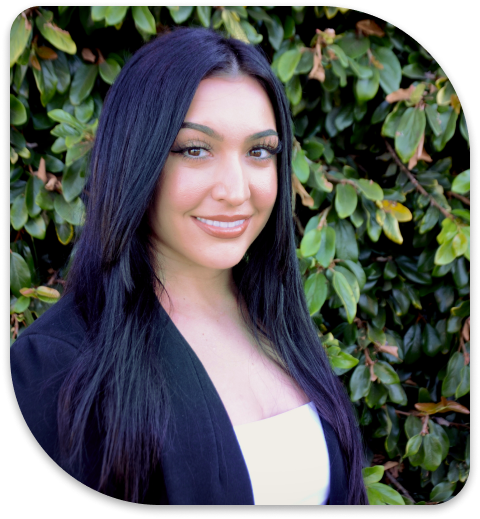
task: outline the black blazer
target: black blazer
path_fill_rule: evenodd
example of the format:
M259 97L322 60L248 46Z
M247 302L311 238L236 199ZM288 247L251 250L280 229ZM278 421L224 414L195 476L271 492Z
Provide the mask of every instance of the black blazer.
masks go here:
M248 472L233 428L222 401L201 362L160 305L158 305L161 331L159 342L160 351L170 374L167 378L173 413L173 431L161 456L161 467L151 476L144 502L151 504L254 504L253 495ZM59 390L70 367L80 352L79 348L85 336L84 324L74 309L72 296L66 295L22 333L11 347L11 371L16 397L26 422L41 447L59 464L56 406ZM347 484L344 459L336 436L331 426L322 419L329 455L331 480L329 504L347 504ZM72 473L74 477L91 488L96 488L100 472L102 437L93 418L88 430L85 466L81 473ZM118 497L113 483L107 494Z

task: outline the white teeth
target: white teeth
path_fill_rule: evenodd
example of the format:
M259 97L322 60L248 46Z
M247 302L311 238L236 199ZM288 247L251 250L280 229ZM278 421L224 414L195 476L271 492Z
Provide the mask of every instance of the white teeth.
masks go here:
M198 217L196 217L198 220L208 225L216 227L225 228L233 228L242 225L245 221L245 219L232 222L225 222L210 220Z

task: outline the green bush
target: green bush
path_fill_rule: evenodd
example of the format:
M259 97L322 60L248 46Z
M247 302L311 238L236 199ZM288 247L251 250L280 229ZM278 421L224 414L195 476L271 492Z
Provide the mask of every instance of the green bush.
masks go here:
M392 25L352 10L333 7L78 7L30 8L18 16L11 29L10 69L11 145L11 341L59 298L66 274L66 263L76 231L81 226L85 207L80 197L85 185L86 164L106 91L132 53L151 38L177 24L211 27L235 37L261 46L272 60L272 68L285 86L295 124L293 183L296 200L297 251L309 308L335 372L344 380L357 410L371 466L363 471L371 504L421 504L447 501L461 490L469 474L469 300L470 182L468 133L461 104L449 79L425 48Z

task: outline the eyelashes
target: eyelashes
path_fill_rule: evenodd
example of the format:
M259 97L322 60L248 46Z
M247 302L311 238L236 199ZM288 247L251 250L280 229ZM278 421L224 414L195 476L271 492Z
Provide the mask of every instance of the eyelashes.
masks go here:
M181 145L175 143L170 152L176 154L181 155L186 159L196 161L207 158L207 153L212 150L212 146L207 141L200 139L189 141ZM264 150L269 154L265 157L256 157L252 155L252 158L258 161L265 161L270 159L282 151L282 144L279 140L278 144L274 145L269 141L265 140L253 146L250 149L248 153L256 152Z

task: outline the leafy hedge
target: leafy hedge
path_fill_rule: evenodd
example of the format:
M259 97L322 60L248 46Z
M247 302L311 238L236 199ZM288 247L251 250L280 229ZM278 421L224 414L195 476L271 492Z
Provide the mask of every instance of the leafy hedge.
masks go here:
M417 42L388 23L351 10L332 7L74 7L30 8L18 16L11 29L11 152L11 341L59 297L66 274L66 263L77 228L81 225L85 207L80 196L85 184L86 159L93 142L104 95L129 56L147 40L177 24L209 26L261 46L272 59L272 68L285 87L295 122L294 185L299 246L297 251L309 307L335 372L344 379L357 410L372 467L363 470L371 504L418 504L444 502L460 491L469 474L469 197L470 183L468 134L463 109L452 85L436 61Z

